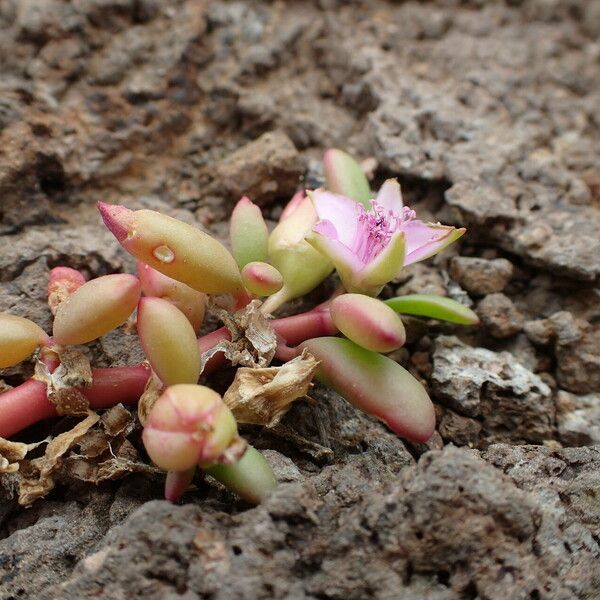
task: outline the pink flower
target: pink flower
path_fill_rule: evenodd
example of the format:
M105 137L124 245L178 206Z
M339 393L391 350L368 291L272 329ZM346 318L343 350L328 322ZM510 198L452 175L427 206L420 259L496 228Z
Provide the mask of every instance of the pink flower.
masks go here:
M415 211L403 205L399 183L391 178L384 183L369 209L351 199L321 189L310 193L319 219L306 240L333 262L347 291L377 295L383 286L398 275L403 266L431 257L459 238L466 230L438 224L425 223L417 219Z

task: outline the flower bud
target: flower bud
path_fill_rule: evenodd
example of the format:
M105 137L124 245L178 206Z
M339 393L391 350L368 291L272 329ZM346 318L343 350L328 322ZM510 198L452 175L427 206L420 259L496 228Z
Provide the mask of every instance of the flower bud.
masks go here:
M35 350L39 346L48 341L48 335L36 324L28 319L10 314L0 313L0 368L6 368L16 365L30 356Z
M164 299L169 301L185 315L191 324L195 332L199 331L205 316L206 295L193 289L187 285L165 275L140 261L137 262L138 275L145 295Z
M435 414L433 405L425 389L412 375L396 362L387 357L360 347L349 340L333 337L320 337L301 343L300 348L306 348L320 362L317 372L317 379L337 392L356 407L384 421L395 433L412 441L421 442L427 441L435 430Z
M162 469L169 471L185 471L197 464L210 465L216 462L237 435L237 425L231 412L216 392L204 386L184 384L180 384L167 388L151 408L142 437L145 448L153 462Z
M345 336L360 346L369 350L386 353L398 349L404 344L406 337L404 326L399 316L388 306L379 300L360 294L344 294L335 298L330 304L330 312L333 323Z
M285 219L280 221L269 237L269 255L270 261L283 276L287 299L292 299L310 292L330 274L333 269L331 262L309 244L304 239L316 222L317 216L311 200L306 196Z
M207 473L222 483L225 487L245 500L254 504L258 504L276 487L277 482L270 466L261 453L250 445L240 460L232 464L218 464L205 469Z
M283 285L283 278L280 272L273 266L263 262L250 262L242 270L241 274L243 284L248 291L257 296L269 296L279 291Z
M348 154L338 149L330 149L325 152L323 163L326 179L326 186L328 190L354 200L361 203L368 209L370 208L370 200L373 198L367 178L358 163Z
M104 335L126 322L136 306L141 294L141 286L139 281L135 276L128 274L114 274L100 277L89 281L76 290L68 299L59 305L54 319L53 335L56 342L63 345L71 345L84 344Z
M105 204L99 201L98 207L105 224L115 236L123 248L139 260L166 275L188 285L198 291L214 294L239 292L242 288L238 266L230 252L217 240L193 226L155 211L145 210L132 211L122 206Z
M230 228L230 238L232 253L239 267L242 268L247 264L254 261L265 261L267 257L268 230L260 209L248 198L244 196L236 205L231 215Z
M168 301L160 298L146 297L139 300L137 318L137 327L139 338L145 354L152 368L166 386L178 384L196 384L200 375L200 355L196 335L189 321L179 309Z

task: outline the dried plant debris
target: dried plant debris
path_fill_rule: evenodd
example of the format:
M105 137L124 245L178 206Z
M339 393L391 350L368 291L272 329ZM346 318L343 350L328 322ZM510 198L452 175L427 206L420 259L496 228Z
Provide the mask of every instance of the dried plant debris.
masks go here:
M223 352L233 366L240 365L251 368L261 368L268 367L274 357L277 345L276 335L267 318L260 312L261 300L253 300L245 307L232 315L213 301L211 299L208 304L208 310L222 321L231 334L231 341L223 340L202 355L201 360L201 370L203 371L206 364L216 353Z
M42 444L47 442L47 440L43 440L37 443L27 444L19 442L13 442L0 437L0 474L14 473L19 470L19 461L23 460L29 451L30 451Z
M256 424L272 427L279 423L294 401L305 396L310 388L312 379L319 362L309 353L305 350L301 355L279 367L257 368L239 368L236 373L234 381L223 397L224 401L232 411L238 423Z
M22 475L19 487L19 505L29 505L39 498L43 497L55 487L55 477L61 468L63 461L63 456L79 441L100 418L96 413L89 413L87 417L70 430L59 435L49 443L43 456L28 461L24 460L21 464L20 471Z
M91 429L78 443L78 453L73 453L64 459L64 475L70 478L97 484L103 481L120 478L130 473L137 472L154 473L156 469L140 461L138 452L126 437L134 430L135 422L133 415L122 405L117 405L102 415L99 423L100 427Z
M154 404L161 394L164 388L163 384L158 376L153 371L149 378L143 393L138 403L138 418L143 427L145 425L149 414Z
M16 473L19 477L19 503L26 506L50 492L58 481L78 480L96 484L108 480L116 479L134 472L156 473L157 469L140 461L138 452L126 437L134 430L136 423L134 417L123 405L116 405L101 416L91 411L87 416L70 430L59 435L48 443L45 453L40 457L28 459L27 454L41 443L33 444L24 444L0 439L0 473Z
M90 363L85 355L71 348L65 348L59 352L60 364L52 374L46 365L40 361L36 362L34 378L47 384L48 392L48 399L54 404L59 415L83 416L88 413L89 403L80 389L92 385L92 373Z

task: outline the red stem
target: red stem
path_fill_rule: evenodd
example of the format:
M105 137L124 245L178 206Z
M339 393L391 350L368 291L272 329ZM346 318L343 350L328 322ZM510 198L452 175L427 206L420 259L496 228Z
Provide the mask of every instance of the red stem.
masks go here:
M6 438L39 421L57 415L55 407L47 398L47 387L45 383L32 379L12 389L0 394L0 437ZM101 369L92 369L93 383L89 388L80 388L88 400L91 408L96 409L108 408L119 403L130 404L136 404L143 392L150 373L150 368L144 364L131 367L120 367Z
M337 334L338 330L333 323L326 302L307 312L283 318L274 319L271 323L279 339L277 357L286 360L285 356L293 357L298 353L292 354L292 348L286 353L284 346L294 346L308 339ZM218 342L231 339L229 330L224 326L199 338L198 343L201 354L215 346ZM210 374L222 366L227 362L223 352L218 352L208 361L203 371L203 375Z
M32 379L0 395L0 437L6 438L39 421L57 415L54 405L47 399L46 384ZM136 404L143 392L151 370L146 364L136 366L99 369L92 369L93 383L89 388L80 388L93 409L106 409L119 403ZM337 334L337 330L333 324L326 305L321 305L310 311L289 317L272 320L272 324L279 338L278 354L283 360L296 354L293 349L285 346L293 346L311 338ZM223 327L198 339L198 344L201 352L208 350L220 341L231 338L228 329ZM203 374L209 374L227 362L222 352L209 359Z

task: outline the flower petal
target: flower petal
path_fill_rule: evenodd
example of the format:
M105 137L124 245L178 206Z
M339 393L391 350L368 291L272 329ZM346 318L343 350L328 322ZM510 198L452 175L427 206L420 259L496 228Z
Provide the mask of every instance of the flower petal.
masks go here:
M397 276L404 264L405 256L405 234L401 231L396 231L386 246L373 261L366 265L359 275L361 282L368 288L379 288L387 283ZM376 290L375 295L379 293L380 289Z
M338 240L330 238L315 231L311 231L306 238L306 241L317 250L328 257L335 266L342 280L346 282L352 280L359 271L363 269L364 265L356 255L348 248Z
M382 207L387 210L390 210L400 215L402 214L403 204L402 196L400 186L396 179L389 179L384 182L377 195L375 201Z
M322 220L314 225L313 229L314 231L331 239L338 240L338 234L337 230L332 222L328 220Z
M330 222L334 225L337 232L337 237L345 246L350 246L355 235L357 224L358 207L357 203L350 199L340 195L320 189L308 193L313 202L314 207L320 220Z
M457 229L453 227L440 225L426 224L417 220L413 220L402 225L402 230L406 233L407 249L407 254L405 260L405 265L411 264L428 258L436 254L459 238L465 233L466 229L464 228Z

